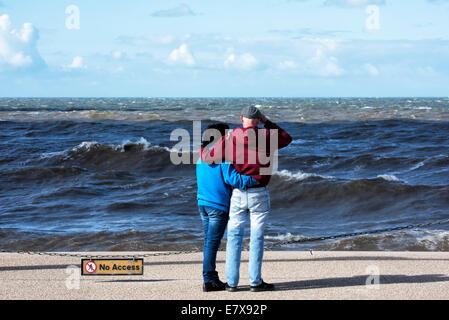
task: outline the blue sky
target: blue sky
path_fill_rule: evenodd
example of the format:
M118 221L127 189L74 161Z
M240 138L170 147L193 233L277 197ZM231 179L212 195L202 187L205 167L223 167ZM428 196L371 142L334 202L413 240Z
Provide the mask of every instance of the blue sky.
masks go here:
M101 96L176 97L259 96L319 97L334 96L448 96L449 80L449 0L331 0L187 1L146 1L142 0L108 1L0 0L0 96L82 97Z

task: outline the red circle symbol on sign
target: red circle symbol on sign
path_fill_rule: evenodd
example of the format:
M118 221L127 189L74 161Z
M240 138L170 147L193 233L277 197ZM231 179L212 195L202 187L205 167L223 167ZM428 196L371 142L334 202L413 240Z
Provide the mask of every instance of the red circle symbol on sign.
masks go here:
M96 262L90 261L88 261L85 265L85 267L84 268L87 273L94 273L96 271L97 267L95 263Z

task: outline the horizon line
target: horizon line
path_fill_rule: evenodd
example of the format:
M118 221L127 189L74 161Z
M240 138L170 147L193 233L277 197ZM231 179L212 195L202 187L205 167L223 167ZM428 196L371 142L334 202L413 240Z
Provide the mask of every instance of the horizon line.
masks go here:
M371 99L402 99L406 98L421 99L427 99L431 98L438 99L449 99L449 96L8 96L0 96L0 99L99 99L103 98L118 99L346 99L350 98Z

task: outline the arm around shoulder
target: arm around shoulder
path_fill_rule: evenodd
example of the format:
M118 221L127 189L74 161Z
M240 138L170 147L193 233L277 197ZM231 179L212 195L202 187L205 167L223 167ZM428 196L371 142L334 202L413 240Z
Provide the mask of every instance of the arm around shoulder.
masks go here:
M240 189L245 189L250 186L256 185L259 182L253 178L249 176L240 174L231 163L223 163L221 165L223 176L225 183L235 188Z

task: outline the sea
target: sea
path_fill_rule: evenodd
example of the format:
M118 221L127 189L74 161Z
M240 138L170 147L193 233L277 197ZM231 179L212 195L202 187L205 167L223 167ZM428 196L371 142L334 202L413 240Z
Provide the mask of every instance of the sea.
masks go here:
M195 170L193 138L196 124L202 130L214 122L226 122L233 128L239 126L241 108L254 104L270 119L290 133L294 141L278 153L278 167L270 182L271 212L265 234L266 250L449 251L449 225L443 224L425 228L418 228L310 242L300 241L305 239L442 221L449 218L449 98L247 98L0 98L0 250L59 251L159 251L202 250L203 237L196 197L197 188ZM193 135L181 151L173 134L177 129ZM171 157L174 152L185 154L193 160L189 163L174 164ZM246 229L244 248L248 248L249 228Z

